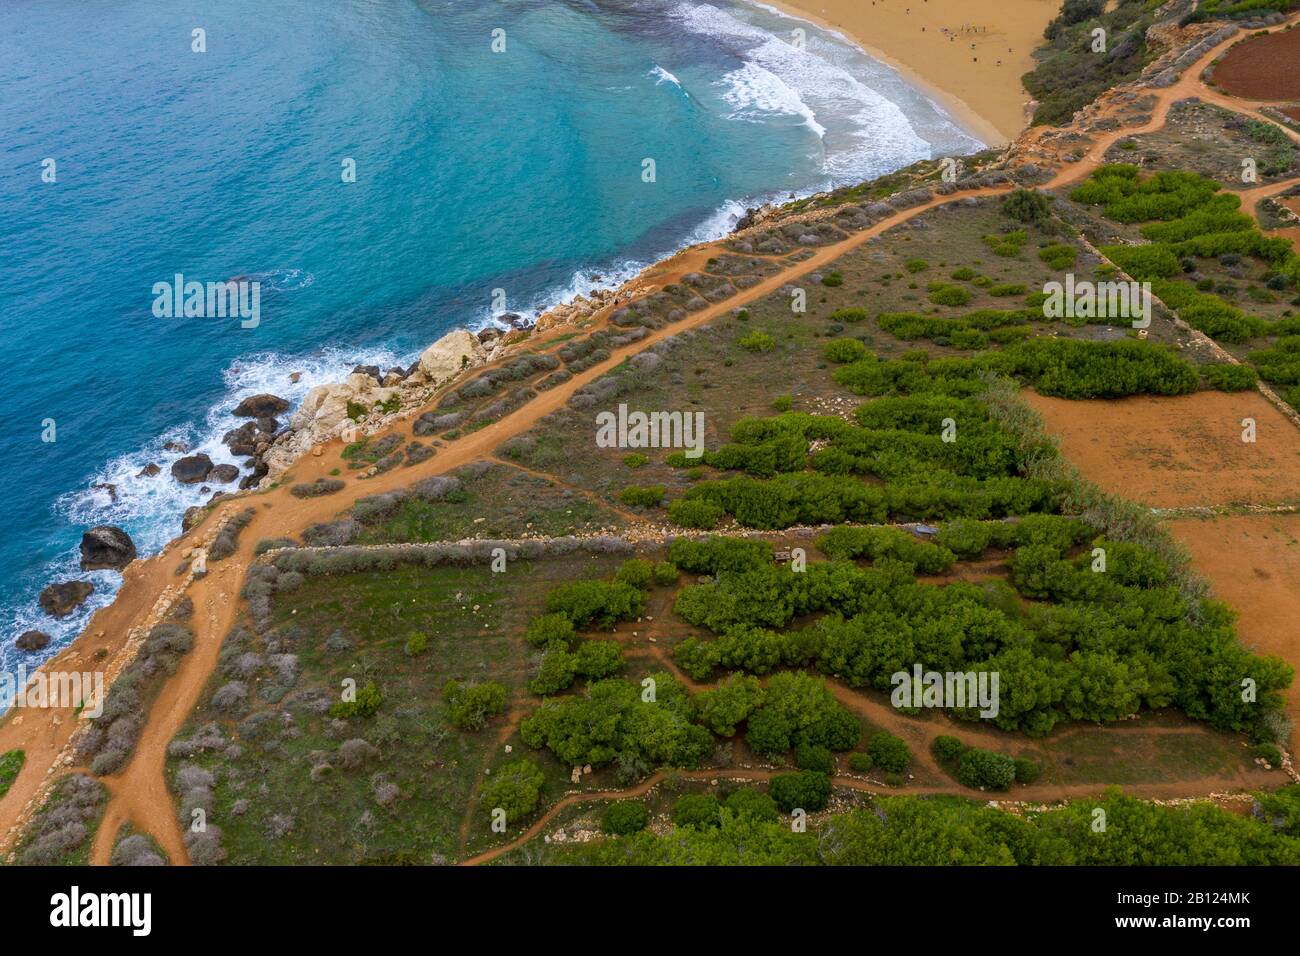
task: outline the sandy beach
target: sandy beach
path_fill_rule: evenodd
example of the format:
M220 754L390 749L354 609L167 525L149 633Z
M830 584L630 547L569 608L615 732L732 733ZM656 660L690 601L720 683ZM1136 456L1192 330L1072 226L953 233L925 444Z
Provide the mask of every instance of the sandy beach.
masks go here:
M1043 40L1043 29L1060 9L1059 0L793 0L773 0L769 5L841 33L871 55L892 66L951 113L956 120L989 145L1000 145L1015 139L1027 124L1025 107L1030 98L1019 79L1034 66L1031 53Z

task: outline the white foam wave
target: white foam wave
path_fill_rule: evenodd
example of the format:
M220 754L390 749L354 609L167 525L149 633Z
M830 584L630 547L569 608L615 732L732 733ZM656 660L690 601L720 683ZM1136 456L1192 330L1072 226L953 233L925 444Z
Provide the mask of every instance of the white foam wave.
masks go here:
M867 56L841 36L757 3L725 7L685 0L669 8L668 15L694 33L708 37L743 62L719 81L720 97L735 119L755 121L770 114L799 116L822 139L823 163L829 182L836 185L871 178L933 156L976 149L980 144L961 131L924 96L889 68ZM803 29L801 45L794 44L790 29Z
M722 98L734 109L728 118L748 120L762 120L767 117L755 114L779 114L799 116L820 138L825 136L826 128L816 121L816 112L801 99L800 95L776 74L753 62L726 74L718 84L723 87Z
M656 78L656 86L666 82L680 89L682 88L681 82L675 75L656 64L651 70L649 75Z

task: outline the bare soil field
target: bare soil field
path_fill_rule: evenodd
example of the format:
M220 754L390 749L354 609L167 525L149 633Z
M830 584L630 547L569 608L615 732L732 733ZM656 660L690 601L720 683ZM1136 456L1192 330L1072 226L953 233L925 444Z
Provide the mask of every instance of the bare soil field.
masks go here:
M1105 401L1074 401L1045 397L1026 390L1025 397L1044 417L1050 432L1060 437L1062 451L1087 477L1107 491L1158 508L1277 503L1295 499L1300 472L1300 436L1293 425L1258 392L1229 393L1206 391L1175 398L1147 397ZM1251 444L1242 440L1244 418L1255 419L1257 440Z
M1209 580L1215 596L1239 611L1237 627L1242 643L1260 653L1279 656L1300 670L1300 639L1294 624L1300 617L1300 515L1245 515L1222 517L1213 520L1183 519L1168 522L1172 533L1190 549L1196 570ZM1293 690L1288 695L1288 712L1294 721L1300 722L1300 695ZM1296 739L1293 732L1292 750Z
M1300 60L1300 30L1287 30L1264 36L1254 37L1232 48L1213 70L1213 83L1228 94L1248 99L1272 101L1288 101L1300 97L1300 71L1295 67Z

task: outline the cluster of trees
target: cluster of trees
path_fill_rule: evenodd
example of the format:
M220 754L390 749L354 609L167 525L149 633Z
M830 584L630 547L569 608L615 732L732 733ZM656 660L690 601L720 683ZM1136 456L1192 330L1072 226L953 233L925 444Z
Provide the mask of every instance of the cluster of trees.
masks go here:
M992 419L985 404L955 395L924 393L877 399L856 410L857 425L836 417L790 412L776 417L743 419L732 429L732 442L704 457L708 464L748 474L697 483L668 507L669 519L682 526L712 530L727 513L743 526L771 530L799 524L880 523L890 516L904 520L1002 516L1055 511L1061 487L1050 481L1020 477L1025 454L1018 437ZM919 375L951 369L953 375L972 375L985 364L972 362L962 366L908 363ZM885 479L887 485L866 484L852 475ZM812 441L825 445L809 456Z
M545 613L532 618L524 636L531 645L545 649L540 668L528 685L531 692L540 695L553 694L570 686L575 679L597 680L617 673L623 666L622 652L616 641L581 640L579 631L593 628L606 629L618 622L639 616L644 612L647 589L655 584L668 586L677 580L678 567L669 560L654 564L642 558L630 558L621 565L612 580L579 580L566 583L548 593L544 602Z
M926 574L939 574L949 570L956 560L956 555L945 547L919 539L909 532L893 527L860 528L840 526L818 539L817 547L830 558L853 560L863 558L874 561L884 557L911 564L920 572Z
M1098 538L1091 541L1105 559L1103 571L1093 550L1069 556L1091 533L1084 524L1068 519L1029 518L1016 523L963 523L941 536L961 553L974 554L988 546L1017 546L1012 562L1014 591L1005 584L929 586L914 580L915 565L883 556L867 569L842 561L812 564L802 573L760 564L717 573L715 582L685 587L674 608L684 620L718 634L716 640L686 639L675 650L675 660L693 678L704 679L719 666L761 675L783 667L815 667L852 685L890 689L892 675L920 663L928 672L997 672L1000 681L997 726L1041 736L1064 720L1117 721L1141 709L1174 706L1217 727L1266 734L1267 715L1279 711L1293 670L1279 659L1252 655L1237 642L1229 610L1216 602L1184 596L1162 558L1140 545ZM821 614L809 628L787 629L794 618ZM954 714L975 719L978 708L968 707ZM1022 608L1020 597L1050 602ZM1242 694L1247 678L1254 696ZM729 695L743 696L739 682Z
M1090 866L1259 865L1300 865L1300 786L1291 786L1273 795L1257 795L1257 814L1239 817L1208 802L1166 807L1128 797L1113 789L1097 801L1079 801L1039 813L1015 815L972 801L901 796L876 798L868 808L834 816L819 832L793 833L788 822L723 811L716 825L681 825L661 836L645 831L620 839L565 846L555 851L561 862L600 865L836 865L867 866L910 865L1086 865ZM1105 812L1106 829L1093 828L1095 809Z
M1033 310L1009 310L981 309L950 318L908 312L883 313L877 318L881 329L902 340L926 339L960 348L979 348L988 341L988 337L981 334L992 330L1022 326L1031 321L1042 319L1041 314ZM838 362L859 361L868 356L862 355L840 358L831 355L828 349L828 358ZM968 339L974 344L962 346L963 337Z
M1181 318L1194 328L1221 342L1240 344L1267 333L1271 330L1268 322L1247 313L1217 296L1199 291L1189 283L1175 280L1158 280L1152 283L1153 292L1169 307L1178 311Z
M1015 344L1004 351L1010 373L1035 386L1043 394L1074 399L1119 397L1137 394L1180 395L1196 391L1200 378L1194 367L1165 347L1148 341L1127 339L1107 342L1084 341L1056 338L1039 338Z
M521 737L529 747L550 749L560 761L571 766L591 765L595 767L616 765L620 779L635 780L658 766L696 767L713 751L713 736L706 727L693 721L694 706L685 688L665 671L648 675L649 684L637 684L617 677L589 683L585 694L549 699L521 723Z
M1172 278L1180 273L1196 271L1196 259L1220 257L1224 263L1248 255L1269 265L1268 284L1279 289L1300 284L1300 260L1288 240L1264 235L1250 216L1240 212L1240 197L1222 192L1219 182L1191 172L1160 172L1142 179L1136 166L1116 163L1101 168L1071 194L1076 201L1102 205L1107 216L1124 223L1144 222L1141 232L1150 244L1105 246L1101 251L1136 279L1152 281L1155 294L1188 324L1219 341L1238 345L1266 335L1287 336L1291 331L1287 319L1271 324L1208 292L1214 282L1206 279L1200 287ZM1270 365L1268 350L1250 356L1265 379L1285 385L1286 372ZM1226 378L1230 387L1247 388L1243 375ZM1271 373L1281 371L1284 379L1274 379Z
M747 787L736 790L723 799L712 793L688 794L681 797L675 804L671 812L671 818L675 827L702 830L718 829L731 820L744 819L765 823L778 821L780 811L774 798L760 789Z
M1200 380L1195 368L1164 346L1143 340L1089 341L1052 338L1009 340L1001 352L983 352L969 358L926 359L923 355L909 355L897 360L881 361L869 356L840 366L833 374L835 382L858 394L872 396L944 396L969 398L983 393L989 375L1010 375L1046 394L1075 399L1143 394L1178 395L1196 390Z

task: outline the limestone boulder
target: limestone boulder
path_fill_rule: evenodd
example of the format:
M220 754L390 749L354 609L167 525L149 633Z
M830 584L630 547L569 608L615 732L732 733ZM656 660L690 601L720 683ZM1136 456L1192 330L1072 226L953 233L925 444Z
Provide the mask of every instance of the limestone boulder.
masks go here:
M475 334L463 329L459 329L448 333L430 346L419 356L419 369L431 384L440 385L467 369L479 366L485 363L487 356L486 350Z

